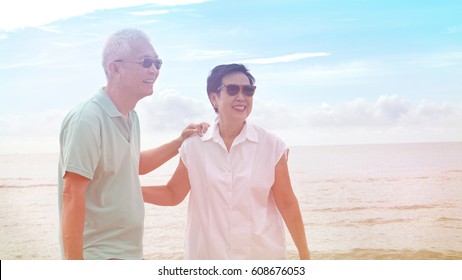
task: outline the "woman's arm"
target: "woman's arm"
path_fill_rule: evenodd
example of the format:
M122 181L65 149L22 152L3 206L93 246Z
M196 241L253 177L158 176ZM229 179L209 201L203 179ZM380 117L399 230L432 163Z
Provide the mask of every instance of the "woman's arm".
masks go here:
M299 206L298 201L293 191L289 174L287 162L285 156L282 156L275 168L275 182L272 189L276 205L282 216L294 242L298 250L300 259L310 259L310 254L307 243L303 221Z

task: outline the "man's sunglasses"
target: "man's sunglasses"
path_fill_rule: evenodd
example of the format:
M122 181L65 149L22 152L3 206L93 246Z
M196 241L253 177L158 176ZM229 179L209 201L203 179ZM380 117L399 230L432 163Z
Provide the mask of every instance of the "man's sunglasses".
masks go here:
M145 68L150 68L154 63L155 68L159 71L162 65L162 60L157 58L155 59L148 58L144 58L141 62L129 61L121 59L115 60L115 62L123 62L134 63L142 65Z
M254 85L241 85L233 84L225 85L225 84L221 86L216 90L219 92L224 88L226 88L226 92L231 96L234 96L237 95L241 90L243 94L250 97L254 95L256 88L256 86Z

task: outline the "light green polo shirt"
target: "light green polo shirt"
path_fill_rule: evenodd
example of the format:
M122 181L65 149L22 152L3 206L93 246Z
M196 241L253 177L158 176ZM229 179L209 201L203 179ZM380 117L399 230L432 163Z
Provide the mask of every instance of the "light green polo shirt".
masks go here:
M90 184L86 193L86 211L83 243L85 259L107 259L111 258L130 259L143 259L142 247L144 220L144 205L139 178L140 140L140 133L138 116L133 109L129 114L129 123L117 109L105 91L101 89L96 95L71 111L65 118L62 124L60 136L59 186L59 208L61 217L62 204L63 178L66 171L79 174L90 179Z

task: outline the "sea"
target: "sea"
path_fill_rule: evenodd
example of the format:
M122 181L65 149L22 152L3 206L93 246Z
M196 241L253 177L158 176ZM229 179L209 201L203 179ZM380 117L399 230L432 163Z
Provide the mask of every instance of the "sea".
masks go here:
M289 168L293 188L298 199L304 222L309 248L313 259L324 260L445 260L462 259L462 142L439 143L374 144L366 145L308 146L290 147ZM58 154L0 154L0 260L29 259L61 259L58 237L57 175ZM144 251L146 259L157 260L182 259L187 206L187 199L176 207L163 207L146 204ZM175 157L159 169L140 178L143 185L156 185L166 183L174 171L179 159ZM289 259L298 259L297 251L288 231L286 235Z

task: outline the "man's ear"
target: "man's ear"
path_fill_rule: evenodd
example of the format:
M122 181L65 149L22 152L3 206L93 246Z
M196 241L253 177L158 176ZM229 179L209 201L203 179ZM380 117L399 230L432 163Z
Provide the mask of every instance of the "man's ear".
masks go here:
M114 76L118 76L120 72L120 68L118 64L119 63L114 62L110 62L108 67L110 72L110 75L116 77Z

